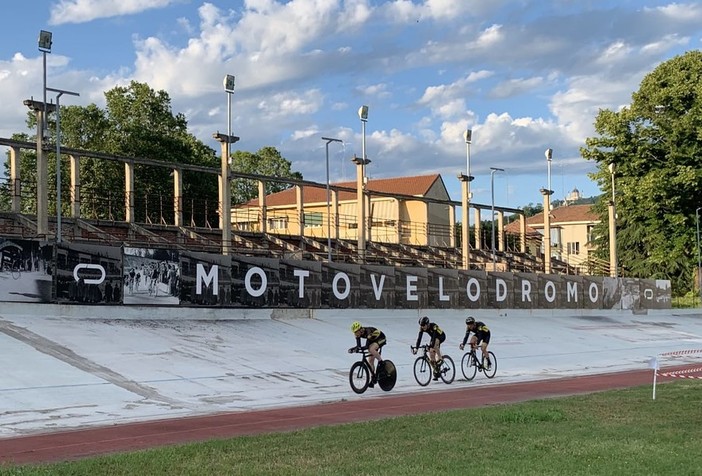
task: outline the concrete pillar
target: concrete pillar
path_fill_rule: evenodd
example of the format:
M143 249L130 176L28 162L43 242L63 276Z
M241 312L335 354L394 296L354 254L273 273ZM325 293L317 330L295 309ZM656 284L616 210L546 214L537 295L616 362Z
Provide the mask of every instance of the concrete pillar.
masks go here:
M80 204L81 206L81 198L80 191L81 187L80 178L80 155L69 155L70 169L71 194L70 201L70 213L72 218L77 219L81 217Z
M540 191L543 196L544 222L544 272L548 274L552 273L551 264L551 236L550 213L550 196L553 192L551 190L541 189Z
M614 201L609 201L608 207L609 227L609 238L610 276L613 277L617 277L618 272L617 267L617 255L616 232L616 213Z
M183 189L182 170L178 168L173 168L174 202L174 226L183 226Z
M340 234L339 211L338 195L338 191L331 189L330 192L331 204L331 208L333 216L328 218L332 220L333 226L333 231L332 238L338 241Z
M474 224L475 250L482 250L481 227L481 210L477 207L474 212Z
M360 158L354 157L353 161L356 165L357 177L357 181L356 185L357 191L357 236L358 240L357 247L358 258L361 263L365 262L366 240L365 229L366 231L365 218L365 206L364 193L365 187L364 166L366 162L365 158Z
M296 209L298 220L297 220L299 228L298 233L301 237L304 236L304 214L303 191L303 187L299 185L295 185L296 197Z
M125 164L125 221L128 223L133 223L135 219L135 205L134 182L134 163L128 160Z
M455 226L456 218L455 207L452 205L448 205L448 211L449 215L448 219L449 227L449 241L448 246L455 249L456 243L456 239Z
M527 253L526 240L526 218L523 213L519 215L520 225L520 253Z
M221 143L221 152L220 163L221 171L218 177L219 191L219 221L222 232L222 255L229 255L231 251L232 245L231 217L231 191L229 161L230 159L230 144L238 141L238 137L217 133L212 136Z
M501 253L505 251L505 243L504 220L504 211L498 209L497 214L497 229L498 249Z
M36 181L37 193L36 216L37 222L37 235L47 238L49 233L48 220L48 169L47 158L44 152L43 135L44 137L44 112L42 108L36 109L37 127L37 137L36 141L37 145Z
M462 174L458 176L461 183L462 213L462 268L469 271L471 262L470 255L469 232L470 212L470 183L472 177Z
M266 192L266 182L261 179L258 183L258 201L260 213L260 229L262 233L267 233L267 215Z
M20 148L12 146L10 149L10 177L12 190L11 195L11 209L12 213L20 213L21 209L21 188L20 165L19 163L20 159Z

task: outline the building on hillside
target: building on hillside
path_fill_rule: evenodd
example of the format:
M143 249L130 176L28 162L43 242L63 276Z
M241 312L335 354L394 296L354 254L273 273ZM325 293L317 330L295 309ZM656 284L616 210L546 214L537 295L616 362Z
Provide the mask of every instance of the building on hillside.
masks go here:
M366 180L366 223L368 240L379 243L392 243L419 246L455 247L455 207L452 203L442 178L439 174L417 176ZM354 240L358 238L358 230L356 181L330 184L330 200L327 202L327 191L324 185L298 185L280 192L263 196L232 208L231 221L233 229L284 235L300 235L309 237Z
M580 204L557 207L551 210L551 256L576 268L583 274L591 273L596 270L603 272L608 265L604 263L600 263L590 254L594 250L593 237L594 226L600 222L600 217L593 212L591 204ZM542 212L526 218L527 226L527 236L534 236L534 232L538 232L541 236L541 243L530 241L529 252L533 254L543 254L544 216ZM517 223L510 223L506 231L510 233L518 233ZM537 245L539 249L534 249Z

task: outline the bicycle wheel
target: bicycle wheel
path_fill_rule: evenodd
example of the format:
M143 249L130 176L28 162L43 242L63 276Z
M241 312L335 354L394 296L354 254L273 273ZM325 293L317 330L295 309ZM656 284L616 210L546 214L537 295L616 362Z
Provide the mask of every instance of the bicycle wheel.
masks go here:
M477 363L472 352L468 352L463 355L461 363L461 369L464 376L466 380L470 381L474 379L477 373Z
M355 393L360 394L365 392L370 382L370 372L365 362L358 361L352 365L349 374L349 382L352 389Z
M483 371L486 377L488 378L492 378L495 376L497 369L497 360L493 352L489 351L488 354L490 361L490 367L486 368L484 364L483 367Z
M443 381L447 384L452 383L455 377L456 372L454 363L451 357L447 355L443 355L443 363L440 369L440 376Z
M432 369L428 359L424 356L416 358L414 365L414 375L415 379L420 386L426 386L430 383L432 376Z
M396 368L393 362L387 359L383 361L383 365L378 367L378 383L381 389L385 391L390 391L395 385L397 377L397 373Z

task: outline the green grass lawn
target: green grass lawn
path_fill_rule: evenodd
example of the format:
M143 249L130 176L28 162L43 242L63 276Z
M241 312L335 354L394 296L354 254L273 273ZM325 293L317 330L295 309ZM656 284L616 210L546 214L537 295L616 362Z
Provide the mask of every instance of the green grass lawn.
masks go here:
M307 474L322 475L433 475L437 474L518 475L590 475L594 474L629 475L702 475L702 381L683 380L658 386L655 402L651 397L651 386L571 397L389 419L373 422L322 427L295 432L238 438L98 457L72 462L39 466L0 467L0 475L207 475L254 474L287 475Z

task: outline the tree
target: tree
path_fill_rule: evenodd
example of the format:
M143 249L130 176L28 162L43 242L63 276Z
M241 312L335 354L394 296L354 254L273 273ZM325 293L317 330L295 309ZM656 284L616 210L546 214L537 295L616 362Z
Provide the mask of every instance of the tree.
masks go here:
M633 277L671 280L674 293L681 294L691 289L696 261L695 211L702 195L702 51L691 51L661 64L644 78L638 91L633 93L631 105L618 111L600 110L595 121L596 137L588 138L580 153L585 159L597 161L598 171L590 175L605 193L594 207L603 219L596 229L598 252L601 258L607 257L609 247L607 205L612 193L611 177L608 166L614 164L617 220L617 254L622 274Z
M262 148L256 153L247 152L238 150L232 154L231 168L233 172L264 175L268 176L300 180L304 179L301 173L292 171L292 163L285 159L276 148L268 146ZM242 204L258 197L258 181L243 179L234 179L232 186L232 204ZM266 194L275 193L290 188L290 184L283 182L271 182L266 182Z
M105 93L106 109L101 109L94 104L83 107L65 106L61 108L61 126L62 146L130 157L153 159L178 164L194 164L216 168L220 163L214 150L204 144L188 132L185 116L172 113L169 95L163 91L155 91L145 84L132 81L127 87L116 87ZM82 216L118 220L124 220L125 187L124 166L119 162L99 159L81 161L81 174ZM135 205L136 221L158 221L160 217L173 217L173 182L170 168L138 165L135 168ZM199 224L217 221L218 187L216 175L187 172L183 176L183 193L186 213ZM36 153L25 150L21 158L22 177L31 183L36 173ZM55 153L48 153L49 176L55 176ZM62 191L69 188L68 164L64 161ZM55 142L55 115L49 116L49 132ZM33 130L36 125L36 117L29 112L27 126ZM36 139L25 134L15 134L15 138L32 141ZM23 205L34 210L34 200L23 200Z

